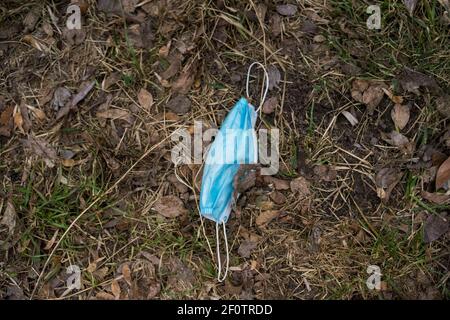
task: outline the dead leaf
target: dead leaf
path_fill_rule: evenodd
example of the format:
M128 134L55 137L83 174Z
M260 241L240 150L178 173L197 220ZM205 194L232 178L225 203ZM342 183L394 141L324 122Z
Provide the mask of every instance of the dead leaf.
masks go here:
M115 84L121 79L121 75L120 72L112 72L112 73L105 77L103 81L101 86L102 88L102 90L108 90L111 86Z
M56 118L58 120L66 115L77 106L79 102L81 102L94 87L95 85L95 81L91 81L91 82L84 83L81 87L78 93L72 97L72 99L63 106L58 112Z
M54 148L43 139L31 136L27 139L22 141L23 145L31 150L35 154L43 159L46 164L49 168L53 168L55 165L55 160L57 160L57 154Z
M384 93L382 89L382 86L378 85L370 85L364 92L362 96L362 102L367 105L369 114L373 114L374 111L381 101L384 95Z
M258 243L253 241L248 240L244 240L240 245L238 249L238 254L243 258L249 258L251 254L251 253L258 245Z
M14 126L13 114L14 112L14 107L11 105L5 107L3 102L1 100L0 102L0 135L8 137L10 137Z
M407 124L409 120L410 116L410 109L408 105L395 104L395 105L391 112L391 117L396 127L400 130L402 130Z
M169 196L164 196L157 199L153 206L153 210L154 210L158 213L167 218L174 218L183 215L187 214L188 210L186 209L182 200L174 195L167 195Z
M30 10L23 20L22 23L24 27L24 31L22 32L27 33L33 31L39 19L39 15L36 11L32 10Z
M424 243L430 243L436 240L449 231L449 221L446 213L440 215L434 214L430 215L425 222L424 227Z
M431 77L421 73L408 68L405 68L398 77L399 82L404 91L411 92L420 95L419 87L427 88L436 91L439 87L436 81Z
M29 34L23 37L22 40L23 41L29 44L34 48L42 52L49 52L50 50L48 46L42 41Z
M385 134L383 134L383 139L390 144L399 148L403 153L408 154L412 154L414 150L414 146L413 142L410 142L408 138L402 134L396 131L392 131L385 137L384 138Z
M383 168L376 174L375 181L377 189L377 194L384 204L388 202L391 192L400 180L402 176L402 173L393 168Z
M342 115L344 115L344 116L349 122L352 126L353 126L357 125L359 121L357 119L354 115L347 111L342 111Z
M320 180L326 181L328 182L333 181L336 179L337 173L333 166L327 165L316 165L313 170L316 175L319 176Z
M181 73L181 74L177 79L172 85L172 91L177 93L186 94L188 93L191 87L194 82L194 75L191 71L190 69Z
M111 291L114 296L115 300L119 300L120 299L121 289L119 284L117 280L115 279L114 279L111 284Z
M262 112L266 114L270 114L274 112L278 103L278 98L274 96L275 97L271 97L265 101L262 107Z
M146 110L150 110L150 109L153 104L154 103L152 94L150 92L143 88L141 88L138 94L138 100L141 107Z
M131 272L130 268L128 264L124 264L122 268L122 275L123 275L126 282L131 286L132 279L131 276Z
M271 184L277 190L286 190L290 189L290 185L289 181L277 178L270 176L264 176L263 179L266 184Z
M361 79L355 79L352 84L352 88L351 93L352 98L357 101L362 103L363 101L363 93L369 86L369 82L365 80Z
M16 220L17 218L16 211L12 202L8 200L6 202L6 208L0 221L0 225L2 225L6 226L8 231L8 235L13 235L15 227L16 227Z
M436 175L436 180L435 182L436 190L438 190L446 185L448 186L448 182L450 179L450 157L449 157L440 165ZM445 188L448 189L448 188L449 187Z
M269 27L270 31L274 37L276 37L280 35L282 31L282 20L281 16L277 14L273 14L270 18L269 23Z
M390 100L396 104L402 104L403 102L403 97L401 96L395 96L390 90L386 88L382 88L383 92L390 98Z
M100 118L116 120L117 119L121 119L127 121L128 123L132 123L132 117L129 112L129 111L121 109L113 108L111 108L104 111L100 111L96 113L96 117Z
M114 296L106 292L101 291L96 294L96 299L101 300L114 300L115 298Z
M182 55L178 53L176 53L171 56L169 56L168 60L170 64L168 68L163 72L159 75L163 78L161 79L167 80L177 74L181 66Z
M281 5L277 5L276 7L276 11L281 15L290 17L294 16L297 12L297 6L290 4L285 4Z
M86 36L86 31L83 29L73 29L63 28L62 33L64 38L70 46L76 46L81 44L85 42Z
M184 114L190 111L191 107L191 102L187 96L180 94L170 99L166 106L174 112L178 114Z
M281 74L277 67L275 65L271 65L267 68L267 72L269 80L269 84L268 88L269 91L275 89L273 88L277 88L279 89L278 85L281 80Z
M410 15L412 16L416 6L418 0L403 0L403 2L405 5Z
M233 184L235 192L236 193L243 193L254 186L255 186L256 178L256 170L255 170L253 165L249 165L241 164L234 178Z
M58 233L59 233L59 229L57 229L54 233L51 239L47 242L45 248L44 246L44 250L48 251L49 250L51 249L56 241Z
M281 205L285 203L286 202L286 198L284 194L278 191L272 191L269 195L270 199L275 203L279 205Z
M46 119L46 114L41 109L28 105L26 105L27 108L31 110L35 117L39 120L41 120L41 121Z
M58 87L54 92L52 104L53 110L57 111L62 107L68 102L72 95L72 94L67 88L63 87Z
M436 99L436 107L439 113L443 116L447 118L450 118L450 95L443 95Z
M255 221L257 226L263 226L267 224L280 215L280 212L277 210L269 210L267 211L262 211Z
M450 195L438 193L430 193L425 191L421 191L421 195L424 199L429 201L430 202L441 205L444 204L446 204L450 202Z
M20 111L18 108L18 106L17 105L14 109L14 117L13 115L14 121L14 126L20 130L20 132L25 133L25 132L23 128L23 119Z
M304 177L300 176L300 177L293 179L290 183L290 188L293 193L298 195L304 198L309 196L311 193L309 187L310 184Z

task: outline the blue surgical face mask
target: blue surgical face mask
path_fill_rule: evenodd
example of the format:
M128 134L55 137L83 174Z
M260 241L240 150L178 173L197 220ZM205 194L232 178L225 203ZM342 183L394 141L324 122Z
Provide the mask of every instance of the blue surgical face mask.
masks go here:
M226 117L209 150L204 168L200 196L200 211L203 216L219 224L227 222L231 209L233 200L234 186L233 182L236 174L242 164L252 164L257 163L257 155L258 155L256 134L254 128L257 116L255 109L245 98L241 98L235 105Z
M205 161L200 194L200 212L202 216L216 223L216 245L218 264L218 280L223 281L226 277L229 261L229 256L225 225L230 215L232 209L234 189L234 179L241 165L246 164L255 164L258 160L258 153L257 140L255 130L255 126L257 118L257 112L263 103L268 90L268 76L264 66L256 62L249 67L247 78L246 90L248 95L249 76L252 66L256 64L260 65L264 71L266 84L264 94L259 107L257 111L246 98L241 98L227 115L221 126L219 131L210 147ZM223 227L227 257L227 263L224 275L221 279L221 261L219 251L219 235L218 228L221 223Z

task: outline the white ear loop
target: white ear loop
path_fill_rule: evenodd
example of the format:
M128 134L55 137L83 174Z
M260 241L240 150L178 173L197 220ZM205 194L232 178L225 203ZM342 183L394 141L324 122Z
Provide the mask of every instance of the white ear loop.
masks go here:
M218 266L218 274L217 278L219 282L222 282L226 279L229 267L229 253L227 236L226 231L225 222L222 222L223 228L224 237L226 253L226 266L225 271L222 278L221 279L222 270L222 266L220 254L219 228L219 224L220 223L216 222L216 247Z
M265 88L260 104L256 111L257 112L259 111L263 104L264 104L269 87L269 77L265 67L264 66L264 65L259 62L253 62L249 67L248 69L246 83L246 93L247 99L249 96L249 82L251 70L254 65L259 65L263 70L265 78L263 82L263 87L264 85L264 81L266 85Z

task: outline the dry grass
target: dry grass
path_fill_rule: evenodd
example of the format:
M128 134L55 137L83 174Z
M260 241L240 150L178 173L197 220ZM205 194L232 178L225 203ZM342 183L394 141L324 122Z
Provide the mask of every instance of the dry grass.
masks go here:
M445 211L449 206L435 207L422 201L419 194L426 183L421 170L410 167L411 160L380 139L380 132L392 127L390 116L392 104L385 98L371 117L364 106L350 96L351 81L356 77L391 83L404 65L432 74L441 85L448 83L448 40L439 23L428 19L428 8L419 6L414 19L408 17L398 1L382 1L384 31L375 34L365 29L365 16L349 13L365 6L347 1L297 1L298 12L293 18L282 18L281 34L275 37L270 22L251 15L261 3L252 0L246 3L239 1L223 1L223 6L210 1L171 1L170 10L152 18L153 46L144 49L135 47L130 39L134 23L115 15L105 16L91 0L83 25L87 38L80 45L70 46L54 25L49 12L63 11L68 1L3 5L0 21L6 25L23 18L33 8L41 17L33 34L50 49L41 52L18 36L5 42L0 73L0 92L8 104L26 103L45 112L47 119L39 120L31 113L32 127L26 135L17 128L10 138L0 137L0 199L9 199L14 205L17 215L17 229L10 248L0 253L0 295L33 298L68 299L119 298L277 298L314 299L439 298L448 297L448 235L431 244L423 244L423 224L428 210ZM231 258L231 272L225 284L217 283L214 256L214 225L200 220L197 212L202 165L180 165L176 169L170 159L171 133L180 128L192 129L195 121L202 121L205 127L218 127L238 97L244 94L246 68L253 60L276 66L283 73L279 88L271 93L280 99L275 114L262 116L257 128L278 128L280 132L280 178L290 180L302 174L311 182L311 196L305 200L287 190L285 204L273 206L282 213L266 227L257 226L255 220L262 210L258 202L272 191L271 186L259 180L240 202L228 224ZM171 63L159 53L171 39L173 48L182 41L193 49L184 54L181 70L191 70L195 79L187 95L192 103L190 112L176 116L165 107L174 94L157 75ZM404 134L419 145L426 135L429 142L435 143L448 124L436 111L434 96L426 93L421 96L406 96L413 106L412 117ZM64 86L76 93L83 81L95 79L96 85L75 112L58 121L46 96L53 89ZM23 148L21 140L32 134L45 140L58 151L75 151L74 164L66 165L59 160L53 169ZM388 204L382 204L376 195L375 174L389 164L405 171ZM174 219L163 218L152 209L156 200L169 193L179 196L189 211L188 215ZM130 112L133 121L99 119L95 114L109 96L111 107ZM83 289L65 294L66 267L73 264L81 266ZM368 265L379 265L383 274L382 291L370 291L365 284ZM321 181L313 169L322 163L336 169L336 177L330 181ZM258 245L247 259L237 253L240 245L253 237L258 237ZM150 109L143 108L138 101L138 91L144 87L152 93L155 103ZM313 21L325 41L317 42L302 29L306 20ZM360 121L354 128L340 115L345 110L354 112ZM357 65L360 70L357 76L346 73L341 66L346 63ZM41 32L43 23L53 25L54 36L47 37ZM170 179L176 173L188 188L180 193L180 184ZM116 73L118 78L107 88L104 84ZM269 2L267 15L275 13L275 4ZM435 16L443 12L436 4ZM127 275L126 268L131 269L131 282ZM427 34L421 24L429 25ZM349 30L361 36L355 39Z

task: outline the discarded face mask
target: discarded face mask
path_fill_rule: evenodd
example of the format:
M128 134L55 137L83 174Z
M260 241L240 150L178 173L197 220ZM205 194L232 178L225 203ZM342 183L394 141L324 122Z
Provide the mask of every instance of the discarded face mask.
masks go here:
M265 89L259 107L256 111L254 106L250 104L247 98L242 97L227 115L208 152L205 163L200 194L200 212L202 216L216 223L216 246L218 265L218 280L223 281L226 277L229 264L229 255L225 224L228 219L232 209L234 189L234 179L241 165L246 164L255 164L258 160L258 151L255 127L258 112L264 102L268 89L268 75L263 65L257 62L253 62L249 67L247 77L246 91L248 96L249 79L251 68L257 64L264 70L265 80ZM219 225L222 223L226 250L226 268L223 277L221 277L221 263L219 241Z

